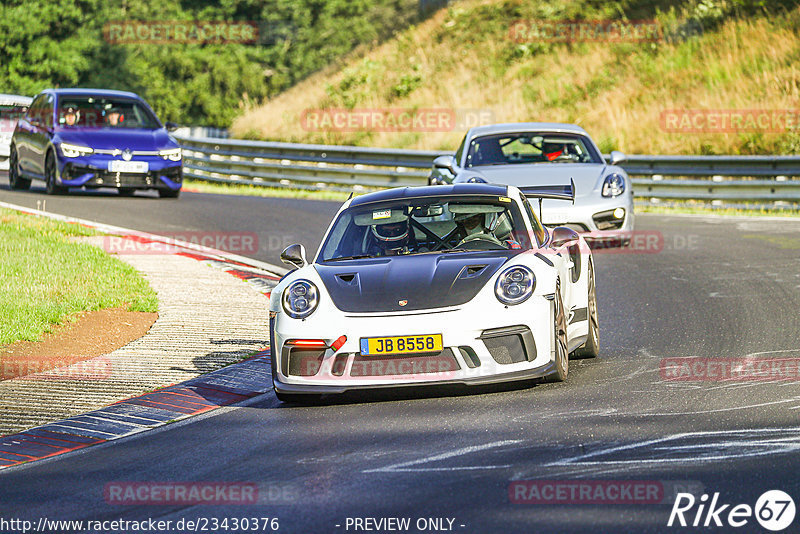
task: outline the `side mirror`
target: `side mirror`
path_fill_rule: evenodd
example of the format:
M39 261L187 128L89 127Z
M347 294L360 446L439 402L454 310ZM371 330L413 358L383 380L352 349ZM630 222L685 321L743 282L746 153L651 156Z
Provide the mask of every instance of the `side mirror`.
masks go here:
M627 160L627 156L623 153L615 150L610 153L610 165L616 165L623 162Z
M434 159L433 164L434 169L440 169L448 170L454 177L456 173L455 169L457 165L455 157L451 155L442 155Z
M301 268L307 265L306 252L304 246L301 244L293 244L289 246L281 253L280 258L282 262L297 269Z
M567 227L559 226L552 230L550 246L554 249L558 249L564 245L579 239L578 233Z
M169 131L171 132L176 130L180 127L177 123L171 122L166 122L165 124L165 128Z

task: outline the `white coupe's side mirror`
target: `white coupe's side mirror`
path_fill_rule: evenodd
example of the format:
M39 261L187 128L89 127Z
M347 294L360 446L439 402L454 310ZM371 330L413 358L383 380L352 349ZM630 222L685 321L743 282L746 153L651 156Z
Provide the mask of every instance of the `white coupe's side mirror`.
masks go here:
M306 252L304 246L301 244L291 244L281 253L280 258L282 262L297 269L301 268L308 264L306 257Z
M578 241L579 237L578 233L567 227L560 226L553 229L550 245L552 249L556 249L569 243Z
M610 154L610 165L617 165L627 160L627 156L622 152L614 150Z
M451 155L442 155L434 159L433 164L434 168L448 170L452 175L456 175L455 167L456 169L457 163L455 157Z

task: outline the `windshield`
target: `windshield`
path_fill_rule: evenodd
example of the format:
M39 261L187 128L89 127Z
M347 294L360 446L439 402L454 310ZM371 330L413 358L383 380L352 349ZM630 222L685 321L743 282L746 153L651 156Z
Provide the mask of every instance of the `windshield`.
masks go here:
M330 231L318 260L323 262L349 259L445 252L457 252L481 250L525 250L530 248L530 238L517 205L510 198L494 196L462 196L434 197L388 201L355 206L342 212Z
M119 98L95 97L88 96L76 97L61 97L58 113L58 125L63 128L101 128L124 129L157 129L162 126L146 106L136 100Z
M549 163L603 163L602 159L585 136L577 135L527 132L507 133L479 137L472 140L470 144L466 162L466 168L480 166L516 164Z

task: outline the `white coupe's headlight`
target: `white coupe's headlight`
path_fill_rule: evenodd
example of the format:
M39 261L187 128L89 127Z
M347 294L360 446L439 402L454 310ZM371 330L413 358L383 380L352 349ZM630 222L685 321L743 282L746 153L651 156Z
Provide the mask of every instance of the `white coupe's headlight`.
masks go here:
M290 317L300 319L307 317L314 312L317 307L319 300L319 293L317 288L311 281L305 280L299 280L290 284L283 292L283 308Z
M60 149L64 157L73 158L93 153L93 148L78 145L74 145L67 143L60 143Z
M532 270L524 266L514 266L503 272L498 278L495 287L495 292L499 301L505 304L510 305L520 304L528 299L533 293L535 286L535 276Z
M615 197L621 195L625 189L625 179L619 174L614 173L607 176L604 181L601 193L603 197Z
M172 149L167 149L159 151L159 156L165 159L169 159L171 161L180 161L182 157L182 152L181 148L174 148Z

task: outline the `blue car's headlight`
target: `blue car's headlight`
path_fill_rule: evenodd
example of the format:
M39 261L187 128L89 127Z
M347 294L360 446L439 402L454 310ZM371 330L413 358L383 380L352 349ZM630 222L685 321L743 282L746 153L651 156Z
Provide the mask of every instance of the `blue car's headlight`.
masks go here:
M64 157L71 158L87 155L93 153L93 148L88 147L66 143L61 142L59 146L60 150Z
M284 290L282 300L284 309L289 316L293 318L300 319L307 317L314 312L317 307L319 300L319 293L317 288L311 281L305 280L297 280L291 284Z
M602 197L615 197L621 195L625 189L625 180L620 174L614 173L607 176L604 181L602 188Z
M181 148L173 148L171 149L166 149L159 151L159 156L165 159L169 159L171 161L180 161L182 157L182 152Z
M499 301L505 304L510 305L520 304L528 299L533 293L535 286L535 276L532 270L524 266L514 266L501 273L497 280L495 287L495 293Z

